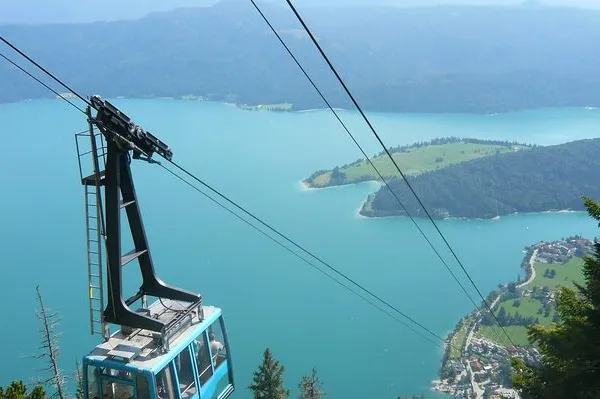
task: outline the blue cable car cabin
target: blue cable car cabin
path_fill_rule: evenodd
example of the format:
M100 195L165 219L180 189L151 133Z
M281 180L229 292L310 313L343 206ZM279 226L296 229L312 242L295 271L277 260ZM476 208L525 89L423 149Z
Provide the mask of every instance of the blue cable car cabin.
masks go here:
M92 334L102 335L103 339L83 360L84 399L227 399L234 390L233 371L230 354L230 347L221 309L203 304L201 295L167 284L156 275L130 167L132 159L156 163L151 157L155 153L170 161L173 155L169 147L149 132L142 129L113 105L98 96L92 96L86 110L90 132L76 134L81 182L85 188L85 199L90 325ZM135 294L125 298L123 291L123 268L132 263L138 263L143 283ZM123 254L121 238L124 228L121 217L122 212L126 214L134 248ZM83 173L81 159L85 156L92 156L92 174ZM80 151L79 141L89 139L89 150ZM103 276L103 253L106 253L106 277ZM111 335L108 325L115 325L120 329ZM155 302L148 306L147 298L156 298ZM94 118L91 113L92 107L98 111ZM94 126L101 132L96 133Z
M105 342L98 345L83 360L84 395L85 399L180 399L227 399L234 390L232 365L227 334L221 310L215 307L202 306L204 316L202 320L196 315L191 316L191 321L169 345L169 351L162 350L156 333L146 330L120 329ZM149 308L151 316L168 319L173 318L176 312L186 308L176 301L166 300L156 302Z

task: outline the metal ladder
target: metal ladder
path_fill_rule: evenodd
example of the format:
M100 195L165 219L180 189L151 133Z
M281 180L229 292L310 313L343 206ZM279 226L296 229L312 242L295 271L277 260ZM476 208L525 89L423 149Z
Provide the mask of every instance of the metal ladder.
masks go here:
M111 333L104 318L104 280L103 271L104 267L102 254L105 249L105 224L102 205L102 194L101 190L106 160L106 149L102 134L94 131L93 126L90 125L90 131L76 134L76 138L80 175L84 187L86 222L86 237L88 272L88 286L90 329L91 335L100 334L107 340ZM86 158L92 158L92 172L84 174L82 168L82 162ZM89 150L81 152L79 139L89 139Z
M100 207L98 202L99 192L99 187L95 185L85 185L86 232L88 273L88 286L89 296L90 326L92 335L97 334L104 335L105 329L103 317L104 307L103 273L102 252L102 245L104 245L104 236L100 220L102 216Z

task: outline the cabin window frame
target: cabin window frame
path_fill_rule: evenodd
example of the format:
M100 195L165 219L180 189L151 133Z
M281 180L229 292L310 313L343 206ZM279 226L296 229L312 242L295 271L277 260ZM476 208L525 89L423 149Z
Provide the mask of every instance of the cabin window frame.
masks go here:
M190 397L199 397L200 388L201 388L200 380L197 369L197 363L196 354L194 348L194 340L191 342L172 359L173 367L172 371L175 376L177 391L177 397L181 399L183 398L184 394L194 386L196 390L196 393ZM191 366L191 370L193 378L193 383L189 384L182 392L180 385L179 373L176 362L177 358L186 350L187 350L190 356L189 361Z
M88 359L84 359L82 371L84 394L85 398L93 399L97 397L92 395L93 391L90 391L90 384L91 382L89 377L93 376L95 388L94 392L96 393L98 398L103 398L104 394L103 385L103 381L121 384L128 385L133 387L133 399L145 399L139 394L141 384L139 384L140 379L145 379L147 386L147 391L148 395L152 395L152 384L153 374L143 370L132 370L114 367L89 361ZM131 379L108 374L112 371L116 372L123 371L129 373Z
M84 385L85 393L89 399L90 395L89 388L89 368L93 368L93 373L99 398L103 398L105 394L104 391L104 381L109 384L113 383L131 387L132 391L132 399L138 399L137 390L137 384L133 371L117 368L93 364L85 363L86 370L84 372ZM129 373L132 377L131 379L109 374L114 371L117 372L123 371Z
M171 378L171 389L175 399L181 399L180 391L178 388L179 385L178 374L176 371L175 361L174 363L175 358L173 358L168 362L155 374L153 374L153 382L151 386L151 390L155 397L159 398L158 386L157 379L158 375L162 373L167 368Z
M207 340L213 373L220 368L223 364L228 363L229 355L229 349L226 336L225 328L222 316L219 316L215 322L211 323L204 332ZM213 354L212 349L210 343L210 338L209 331L215 327L219 328L220 332L220 338L224 341L220 343L223 345L225 354L224 359L217 365L217 360L219 356L219 353Z
M201 390L214 375L215 370L214 369L212 361L207 329L206 329L196 336L190 344L194 358L194 364L195 368L198 387L199 387L198 392L202 391ZM196 350L195 344L201 339L205 342L206 348L204 349L207 353L209 357L210 374L205 382L202 382L200 373L203 371L208 371L209 367L207 367L203 370L201 370L201 365L199 359L200 352ZM200 345L197 346L200 348Z
M234 377L233 364L230 349L229 336L224 319L223 315L221 314L218 319L222 329L223 333L224 340L223 344L225 345L226 353L226 361L228 369L229 384L235 389Z

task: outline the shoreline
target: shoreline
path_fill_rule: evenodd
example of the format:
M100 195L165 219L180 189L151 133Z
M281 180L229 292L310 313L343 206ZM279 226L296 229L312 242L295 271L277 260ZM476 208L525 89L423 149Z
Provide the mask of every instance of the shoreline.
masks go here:
M497 221L503 218L507 218L515 216L533 215L531 216L546 214L551 214L555 215L564 214L588 214L584 211L566 209L564 210L555 210L531 212L514 212L509 214L503 215L498 215L493 217L487 218L478 218L456 217L451 216L442 218L434 218L434 220L447 221ZM407 214L391 214L393 215L375 216L371 216L363 215L364 217L372 219L395 218L408 218ZM428 219L424 216L412 216L416 218Z
M452 392L472 392L477 399L482 399L483 387L487 387L504 362L510 357L535 358L539 356L539 351L531 343L527 344L508 345L494 340L484 335L476 335L479 330L488 311L485 306L481 305L462 317L452 331L446 335L445 349L438 378L431 381L432 390L452 395ZM573 236L548 242L541 240L525 247L525 253L520 268L526 270L526 278L524 282L515 281L499 285L500 291L493 291L486 297L486 301L491 301L490 308L495 310L498 303L512 298L509 287L513 284L516 289L521 289L532 284L536 278L535 264L539 256L549 257L548 253L555 254L556 248L560 248L557 264L563 264L577 255L577 251L589 251L593 241L579 236ZM511 389L509 384L496 383L493 389ZM452 345L456 338L461 346L458 353L452 351ZM463 366L471 376L470 380L464 378L462 370ZM516 297L527 297L526 289ZM502 358L497 358L497 353L504 353ZM480 376L479 380L472 378L476 374ZM497 292L496 296L491 300L493 292ZM463 343L462 337L466 334Z
M600 110L600 106L580 105L576 106L552 106L540 107L536 106L501 110L493 112L487 111L473 112L459 111L421 111L417 112L402 110L387 111L368 109L365 111L369 114L375 115L379 114L384 115L394 114L403 115L413 115L430 116L434 115L449 116L462 115L480 117L488 117L537 112L552 110L561 110L568 109L585 111L587 112ZM194 102L220 104L234 106L238 108L245 104L232 103L222 100L216 100L207 98L201 95L191 95L197 98L187 99L181 97L190 96L189 93L173 97L166 96L146 97L128 97L120 95L108 96L102 96L102 98L109 101L120 100L160 100ZM12 100L0 101L0 105L16 104L36 101L57 100L62 101L54 95L49 95L46 97L29 97ZM276 113L302 113L320 111L325 111L330 112L329 108L319 108L309 107L283 111L266 111ZM353 108L344 108L334 107L335 112L354 112L359 113ZM256 106L268 104L257 104Z
M504 215L498 215L488 218L476 218L456 217L452 216L443 218L439 218L435 220L452 221L497 221L501 219L513 216L530 215L553 214L578 214L576 213L588 214L583 210L562 209L560 210L550 210L531 212L515 212ZM313 187L304 182L305 179L301 179L298 183L301 190L306 192L353 186L368 183L377 183L378 185L377 189L375 192L384 185L384 184L377 180L371 180L355 183L322 187ZM371 216L360 213L368 200L368 196L358 210L359 216L366 219L402 218L408 218L408 216L404 214L395 214ZM422 216L416 216L415 218L426 218Z

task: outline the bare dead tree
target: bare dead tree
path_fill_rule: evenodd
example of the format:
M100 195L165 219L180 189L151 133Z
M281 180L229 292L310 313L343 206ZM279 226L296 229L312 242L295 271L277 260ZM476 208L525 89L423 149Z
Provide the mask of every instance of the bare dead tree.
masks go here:
M82 369L80 364L78 360L76 360L76 362L75 377L77 386L76 393L76 399L83 399L84 394L83 383L83 378Z
M38 285L36 288L40 310L36 310L36 315L41 323L40 332L42 338L40 347L38 348L41 352L33 357L37 359L48 359L49 365L39 371L49 373L50 377L40 380L41 384L54 387L57 391L49 397L57 397L60 399L66 399L65 382L65 378L63 373L59 366L59 357L60 351L56 331L56 327L60 319L57 313L52 313L45 307L39 287Z

